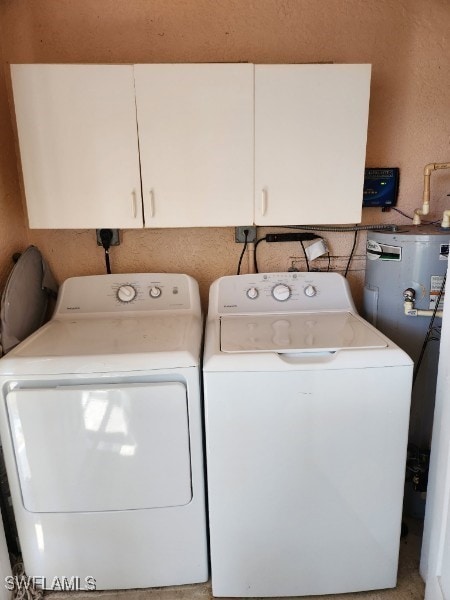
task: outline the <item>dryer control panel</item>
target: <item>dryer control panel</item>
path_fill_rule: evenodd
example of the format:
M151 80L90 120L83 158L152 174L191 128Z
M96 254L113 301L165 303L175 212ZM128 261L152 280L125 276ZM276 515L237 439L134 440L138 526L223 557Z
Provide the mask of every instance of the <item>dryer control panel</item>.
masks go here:
M218 314L279 313L328 310L344 310L355 311L347 280L337 273L299 272L287 272L285 273L276 273L254 274L224 277L216 281L211 289L210 308L216 309Z
M194 279L184 274L152 273L139 273L137 274L122 274L91 276L70 278L64 282L60 289L56 311L57 315L78 314L144 312L181 310L185 311L200 312L200 307L198 301L198 285Z

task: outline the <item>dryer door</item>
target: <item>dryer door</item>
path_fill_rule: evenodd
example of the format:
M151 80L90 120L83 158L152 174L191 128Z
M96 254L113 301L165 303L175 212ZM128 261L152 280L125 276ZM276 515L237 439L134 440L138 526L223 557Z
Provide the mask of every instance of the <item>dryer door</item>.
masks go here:
M7 394L7 407L24 507L31 512L51 512L108 511L177 506L189 503L192 498L187 398L185 385L178 382L77 386L57 387L49 389L17 389Z

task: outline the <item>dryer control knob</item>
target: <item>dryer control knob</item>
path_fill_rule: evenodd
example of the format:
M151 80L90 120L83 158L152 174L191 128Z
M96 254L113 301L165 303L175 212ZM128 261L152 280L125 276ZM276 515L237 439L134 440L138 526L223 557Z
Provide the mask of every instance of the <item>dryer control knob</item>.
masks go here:
M304 288L304 294L309 297L314 297L317 293L317 289L312 285L308 285L308 286Z
M135 288L131 285L123 285L118 288L117 293L117 299L121 302L126 303L130 302L136 298L137 292Z
M291 290L290 289L287 285L283 284L276 284L272 290L272 295L276 301L286 301L290 298L291 294Z
M153 298L158 298L161 296L162 292L161 288L157 287L158 286L154 286L150 288L149 293L150 297Z
M259 296L259 292L257 288L253 287L250 287L246 292L247 297L252 300L257 298Z

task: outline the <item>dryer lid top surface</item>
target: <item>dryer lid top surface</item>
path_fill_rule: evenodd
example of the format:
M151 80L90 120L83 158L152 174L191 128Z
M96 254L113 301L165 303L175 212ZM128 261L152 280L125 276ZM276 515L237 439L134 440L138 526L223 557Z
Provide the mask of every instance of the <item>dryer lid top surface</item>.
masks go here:
M116 371L128 371L197 366L199 361L202 328L201 319L194 315L169 314L165 315L148 315L142 316L123 316L99 318L89 318L53 319L21 344L0 361L0 374L23 373L50 373L76 372L90 373Z
M294 353L335 351L346 349L361 349L386 348L388 345L384 337L362 319L348 312L340 311L334 312L298 313L221 316L221 337L220 346L222 352L233 353L260 352Z

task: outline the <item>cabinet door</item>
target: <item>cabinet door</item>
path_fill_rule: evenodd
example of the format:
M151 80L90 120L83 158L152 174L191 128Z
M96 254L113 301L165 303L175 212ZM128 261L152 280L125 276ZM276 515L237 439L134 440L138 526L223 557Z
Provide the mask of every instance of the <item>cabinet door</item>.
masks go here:
M370 79L370 65L256 65L255 70L255 224L262 225L348 223L359 222L361 218Z
M133 66L123 65L12 65L12 78L14 98L29 224L31 228L70 228L141 227L143 223L133 73Z
M232 226L253 223L253 64L155 64L135 66L135 78L145 222L146 227Z

